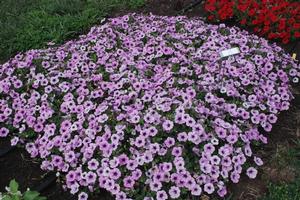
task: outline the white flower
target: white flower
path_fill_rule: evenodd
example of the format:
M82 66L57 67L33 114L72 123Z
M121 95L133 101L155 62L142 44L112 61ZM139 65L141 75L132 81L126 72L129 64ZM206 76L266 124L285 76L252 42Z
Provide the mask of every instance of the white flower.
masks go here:
M293 79L293 83L298 83L299 82L299 78L298 77L294 77Z

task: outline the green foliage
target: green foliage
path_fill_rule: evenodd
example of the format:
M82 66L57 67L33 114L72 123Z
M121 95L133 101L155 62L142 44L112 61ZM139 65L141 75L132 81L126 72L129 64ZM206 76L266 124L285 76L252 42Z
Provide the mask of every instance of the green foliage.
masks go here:
M19 191L19 185L14 179L10 181L9 186L7 189L7 192L3 194L0 193L0 199L3 200L46 200L46 198L41 196L40 195L38 192L34 191L28 190L23 194Z
M25 192L23 197L24 199L25 200L46 200L46 198L44 197L38 196L40 195L39 193L35 191L29 191L31 190Z
M271 161L277 166L281 168L286 168L286 166L290 166L296 169L300 172L300 140L294 140L292 144L290 145L286 144L280 145L277 146L275 154L272 156Z
M270 184L268 188L269 190L268 194L260 200L299 200L300 198L300 182L299 180L294 183L288 184L281 184L277 185L273 184Z
M295 181L291 183L286 183L276 184L270 183L268 187L268 193L260 200L300 200L300 140L295 140L293 146L289 147L286 146L283 150L281 148L278 152L276 156L277 157L277 161L279 166L284 165L285 167L287 166L291 166L295 169L296 173L296 177L297 176Z
M0 10L0 63L3 62L18 52L30 49L41 48L45 47L47 43L51 41L58 44L75 37L88 31L91 26L98 23L106 16L116 9L133 9L142 6L145 0L13 0L2 0Z
M19 185L14 179L10 181L9 185L9 189L11 193L17 193L19 186Z

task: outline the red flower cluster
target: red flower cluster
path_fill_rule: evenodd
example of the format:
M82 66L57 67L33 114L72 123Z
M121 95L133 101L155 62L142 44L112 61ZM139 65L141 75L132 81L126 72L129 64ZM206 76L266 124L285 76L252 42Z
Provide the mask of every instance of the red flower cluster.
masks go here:
M281 39L283 43L287 43L291 40L295 39L300 38L300 2L293 2L285 0L206 0L205 6L205 10L209 12L208 19L212 21L222 21L234 17L239 20L241 25L245 25L254 26L254 31L262 35L266 35L270 39Z

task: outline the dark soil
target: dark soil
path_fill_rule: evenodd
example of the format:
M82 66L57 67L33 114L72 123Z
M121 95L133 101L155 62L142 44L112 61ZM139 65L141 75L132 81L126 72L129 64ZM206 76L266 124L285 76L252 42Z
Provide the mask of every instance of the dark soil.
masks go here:
M239 184L231 184L229 188L234 200L256 200L267 191L266 185L270 182L289 182L294 180L295 176L295 172L288 166L282 167L274 162L274 156L277 152L279 147L289 148L293 146L292 140L300 138L300 88L299 84L295 87L295 98L289 111L281 113L278 122L269 135L269 144L261 147L258 151L260 156L264 158L265 164L260 171L260 175L257 179L253 180L243 177ZM19 148L15 148L3 157L0 157L0 191L3 191L11 179L15 179L19 182L22 192L28 187L35 189L42 189L41 194L45 196L50 200L74 200L78 197L70 195L68 191L64 191L59 183L54 181L45 188L41 188L41 184L49 180L55 175L42 171L39 166L39 162L32 160L24 149ZM183 10L197 1L193 0L148 0L145 7L133 12L142 13L152 13L158 15L186 15L190 17L199 16L206 16L201 4L189 10ZM280 44L287 52L300 54L300 41L285 45ZM106 192L102 191L99 193L90 199L107 200L114 199ZM10 142L7 138L3 139L0 138L0 151L10 146ZM122 10L114 13L110 17L118 16L134 11ZM235 25L234 21L230 21L226 23L230 26ZM203 199L210 199L204 197Z

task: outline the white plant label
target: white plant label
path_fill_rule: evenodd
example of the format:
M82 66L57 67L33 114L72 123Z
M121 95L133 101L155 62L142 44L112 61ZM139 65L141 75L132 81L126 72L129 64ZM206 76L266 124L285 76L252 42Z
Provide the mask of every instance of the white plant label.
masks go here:
M239 48L237 47L229 49L228 49L221 52L220 51L220 55L222 58L225 57L232 56L233 55L241 53L240 52Z

